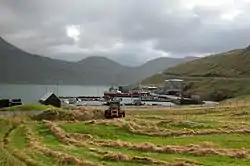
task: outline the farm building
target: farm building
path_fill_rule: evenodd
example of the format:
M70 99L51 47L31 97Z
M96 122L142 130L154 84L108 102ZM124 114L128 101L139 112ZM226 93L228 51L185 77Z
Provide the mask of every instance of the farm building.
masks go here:
M60 109L61 105L61 101L53 92L49 92L47 93L38 101L42 104L47 105L51 105L57 107L59 107Z
M8 106L10 106L10 102L9 99L0 99L0 108L10 107Z

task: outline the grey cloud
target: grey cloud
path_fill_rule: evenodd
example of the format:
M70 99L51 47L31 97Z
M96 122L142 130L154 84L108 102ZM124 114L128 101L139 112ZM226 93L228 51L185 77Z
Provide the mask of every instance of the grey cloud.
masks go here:
M106 56L116 60L131 64L133 62L137 63L161 56L165 56L169 55L173 56L200 55L228 50L234 48L247 46L250 41L249 31L250 27L248 23L250 20L249 14L250 8L249 3L243 3L243 0L236 0L233 6L223 5L214 7L203 5L197 5L192 8L185 8L183 0L136 0L108 0L72 0L55 0L51 1L47 0L42 1L26 0L21 1L11 0L4 0L0 2L0 14L6 16L0 18L0 34L14 44L22 48L31 52L40 53L47 56L69 60L78 60L88 56L98 55L99 56ZM67 36L65 28L70 25L79 25L81 32L78 42ZM234 20L228 21L220 19L220 15L236 9L243 10ZM118 48L113 48L116 43L120 43L123 45ZM146 45L147 41L155 41L155 44ZM59 51L70 49L71 53ZM199 3L206 1L202 0Z

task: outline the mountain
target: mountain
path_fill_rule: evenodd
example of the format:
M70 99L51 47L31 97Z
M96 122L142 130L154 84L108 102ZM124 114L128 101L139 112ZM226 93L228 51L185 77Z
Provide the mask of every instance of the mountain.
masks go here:
M70 62L61 60L57 60L46 57L41 56L28 53L12 45L6 41L2 38L0 38L0 75L1 73L0 82L3 83L18 83L41 84L74 84L97 85L124 84L130 84L145 78L151 75L161 71L164 69L186 61L185 59L177 58L160 58L150 61L146 63L141 66L135 67L128 67L107 58L98 56L88 57L80 61L76 62Z
M164 70L162 74L157 74L142 81L145 84L154 83L156 84L163 83L165 79L174 78L179 78L184 80L186 85L185 90L186 93L194 93L199 94L205 98L203 99L212 99L217 100L245 95L248 95L250 92L250 88L247 86L250 82L250 46L245 48L232 50L227 52L209 56L185 63Z
M74 82L81 81L76 78L83 74L77 70L79 69L73 63L47 58L40 56L27 53L16 47L8 43L3 39L1 37L0 42L0 82L5 83L37 83L35 84L44 83L54 83L58 80L67 83L74 83L69 80L74 79Z
M186 62L196 59L197 59L196 57L182 58L174 58L164 57L160 57L147 62L144 64L140 66L131 68L128 69L123 71L121 74L123 76L122 79L127 80L131 80L131 82L137 82L142 80L143 79L155 74L163 71L164 69Z
M152 75L156 73L161 72L165 69L171 67L175 66L182 63L190 61L197 59L196 57L182 58L173 58L165 57L161 57L147 62L141 66L137 68L142 74L143 72L145 76L150 75Z
M90 56L92 57L88 57L78 62L78 64L82 65L83 69L85 70L89 70L89 69L93 71L104 72L106 71L110 73L111 74L110 72L115 73L119 73L125 70L131 68L120 64L115 61L112 60L105 57L97 56ZM89 66L91 63L91 68L89 68Z

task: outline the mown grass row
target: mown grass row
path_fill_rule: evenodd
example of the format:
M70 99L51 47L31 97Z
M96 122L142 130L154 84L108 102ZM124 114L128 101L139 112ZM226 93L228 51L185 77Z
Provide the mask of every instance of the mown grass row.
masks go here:
M13 123L7 119L5 118L0 117L0 152L0 165L7 166L12 165L16 165L25 166L25 163L16 157L14 151L6 146L9 142L9 138L8 137L10 133L15 127L15 123Z
M28 141L29 146L32 150L32 151L36 153L40 153L50 158L58 160L56 162L54 161L49 164L56 165L103 165L97 163L101 161L105 165L116 165L115 163L117 162L122 165L132 165L137 164L135 165L140 165L140 161L121 160L115 161L117 160L112 159L113 153L108 154L103 156L98 153L94 151L94 149L88 150L90 149L82 149L81 153L76 153L72 151L69 151L69 150L71 146L66 146L62 144L59 141L60 146L56 146L50 142L51 143L44 144L38 141L40 141L44 139L43 137L39 138L36 137L38 136L34 136L30 130L27 130L28 125L23 128L24 126L18 127L25 131L25 136L26 144ZM99 161L93 163L92 159L93 160ZM54 143L58 141L56 138ZM13 138L9 137L8 138L12 140ZM90 153L95 152L95 155Z
M45 123L55 135L63 140L77 139L78 140L91 140L88 143L101 146L113 147L126 148L137 150L153 152L166 153L176 153L174 152L183 153L189 153L199 155L199 154L204 155L208 154L217 155L224 155L236 157L243 158L247 156L250 152L250 151L244 150L239 150L233 149L235 150L225 149L214 149L215 145L208 142L199 145L177 146L171 146L155 145L151 143L148 143L134 144L130 142L121 141L109 140L97 139L93 139L93 136L92 136L88 134L71 134L65 133L62 129L58 127L52 122L46 121ZM69 141L64 141L67 142Z
M153 143L157 144L166 145L166 144L173 145L182 145L193 144L201 142L212 142L226 148L243 148L241 147L249 148L249 142L248 138L249 138L248 130L244 129L230 130L168 130L168 137L163 137L162 134L157 136L150 134L150 129L153 130L150 128L144 131L140 129L141 133L128 130L128 129L123 127L122 122L117 122L111 121L113 122L104 122L108 124L103 124L103 122L98 123L94 124L90 123L70 123L60 124L62 128L71 133L76 133L93 134L96 138L116 140L117 139L124 141L128 141L136 143L141 142L146 142L149 140ZM120 127L112 124L114 123L119 123ZM231 141L238 142L232 144Z
M151 158L153 156L154 156L159 159L159 156L161 156L163 160L164 158L163 156L165 156L165 160L169 154L168 153L164 154L157 153L153 152L150 152L150 148L152 149L152 146L146 147L144 147L144 149L148 150L143 152L143 147L142 147L138 147L142 149L133 149L127 148L128 145L121 144L125 142L120 142L120 144L119 145L116 141L114 145L110 144L106 147L102 147L102 146L100 143L103 141L99 141L99 144L92 144L98 147L99 149L108 148L111 150L119 152L126 152L130 154L138 154L147 156L148 153L150 153ZM172 159L174 155L175 156L177 157L181 155L182 157L183 158L187 160L191 158L195 158L196 162L199 163L198 161L203 160L205 160L208 164L209 166L209 163L213 163L214 162L216 164L220 163L221 164L219 161L219 157L216 157L216 155L210 154L210 157L203 157L207 155L199 155L202 157L196 157L196 155L192 155L184 154L182 155L177 152L176 154L172 155ZM230 166L230 163L240 162L241 164L246 165L247 159L236 160L235 158L225 157L227 156L222 156L222 157L225 161L226 164L227 162ZM112 141L108 140L107 139L106 143L109 142L109 143ZM55 131L54 129L54 133L56 134ZM61 135L63 135L62 132ZM131 140L133 139L132 137ZM80 136L79 138L81 138ZM235 155L234 157L236 157ZM110 146L111 145L113 146ZM219 163L216 163L217 162Z
M248 108L242 108L236 111L233 109L227 110L223 109L219 109L206 111L202 110L184 110L175 112L171 110L165 111L148 111L128 112L127 119L115 120L99 120L80 122L82 121L35 121L27 118L23 119L13 118L8 119L4 118L0 119L1 129L0 139L2 139L2 150L0 150L0 158L3 166L10 164L29 165L63 165L67 166L74 165L146 165L203 165L207 166L214 165L249 165L250 159L250 137L248 125L248 120L250 116Z
M26 118L14 117L9 117L7 118L0 118L1 130L1 142L0 159L1 166L10 166L14 165L21 166L38 166L55 165L51 161L55 160L53 158L47 157L38 152L31 149L27 141L26 136L26 131L23 125L25 124L24 119Z
M118 153L117 152L115 153L112 151L108 151L100 150L100 144L98 144L91 142L84 142L86 141L85 138L88 138L84 135L75 135L77 134L70 135L66 134L63 130L57 127L54 123L47 121L45 121L45 123L54 135L63 143L67 145L73 145L77 147L83 147L89 151L104 155L102 159L103 160L121 161L125 162L136 163L146 164L169 165L173 165L170 163L165 162L161 161L158 161L148 157L134 156ZM76 138L80 139L82 140L76 140Z

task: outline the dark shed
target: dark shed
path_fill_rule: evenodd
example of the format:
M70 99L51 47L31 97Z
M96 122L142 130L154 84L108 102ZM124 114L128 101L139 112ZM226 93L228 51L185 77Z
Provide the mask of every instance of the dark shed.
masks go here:
M8 106L10 106L10 102L9 99L0 99L0 108L10 107Z
M57 107L59 107L60 109L61 105L61 101L54 93L50 92L48 93L47 93L38 101L42 104L47 105L51 105Z

